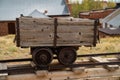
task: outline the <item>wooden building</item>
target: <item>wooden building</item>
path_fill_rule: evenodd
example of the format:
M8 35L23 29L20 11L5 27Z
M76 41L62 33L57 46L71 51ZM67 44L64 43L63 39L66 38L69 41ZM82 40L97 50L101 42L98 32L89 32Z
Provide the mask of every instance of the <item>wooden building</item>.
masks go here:
M106 36L120 36L120 8L119 8L112 13L102 20L102 22L103 28L101 29L99 29L99 33L103 35L103 37Z
M6 35L9 34L15 34L15 21L3 21L1 22L0 23L0 36Z
M116 28L100 28L99 31L100 37L104 38L105 37L120 37L120 28L114 29Z
M97 10L86 12L80 12L79 15L80 18L84 18L95 19L103 19L104 18L114 11L116 10L114 9L107 9L105 10Z
M16 18L20 17L21 13L22 14L25 16L31 16L36 18L47 17L55 17L70 16L70 7L69 9L70 5L68 4L68 0L54 0L56 1L52 0L0 0L0 36L6 35L9 34L15 34L15 27L16 23L15 25Z

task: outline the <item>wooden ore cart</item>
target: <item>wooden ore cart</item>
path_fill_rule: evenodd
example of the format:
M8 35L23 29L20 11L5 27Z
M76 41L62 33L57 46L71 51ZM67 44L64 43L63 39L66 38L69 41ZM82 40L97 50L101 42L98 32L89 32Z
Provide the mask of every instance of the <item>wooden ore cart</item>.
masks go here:
M35 18L21 17L16 19L17 26L16 28L17 46L20 47L24 48L25 47L30 47L31 52L33 61L37 66L44 66L48 65L52 62L53 58L53 55L57 55L57 58L60 63L64 65L70 65L75 62L75 61L77 57L76 50L78 50L78 47L83 46L96 46L97 38L97 21L93 20L73 18L73 19L52 18Z

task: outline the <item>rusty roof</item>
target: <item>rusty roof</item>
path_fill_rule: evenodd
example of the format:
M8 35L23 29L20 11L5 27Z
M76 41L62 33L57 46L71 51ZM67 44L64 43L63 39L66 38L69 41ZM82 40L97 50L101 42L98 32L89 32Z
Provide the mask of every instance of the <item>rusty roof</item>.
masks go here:
M79 15L80 18L84 18L97 19L103 19L104 18L114 11L116 9L105 9L101 10L97 10L86 12L80 12Z

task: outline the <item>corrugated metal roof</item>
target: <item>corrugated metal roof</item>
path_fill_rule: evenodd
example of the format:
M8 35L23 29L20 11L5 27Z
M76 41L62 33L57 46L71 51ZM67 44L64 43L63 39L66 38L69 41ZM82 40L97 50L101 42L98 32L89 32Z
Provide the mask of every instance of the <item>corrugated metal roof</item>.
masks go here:
M50 18L48 16L40 12L36 9L31 13L28 15L31 16L35 18Z
M113 29L107 28L100 28L99 31L109 35L120 35L120 28Z
M114 27L118 27L116 28L120 27L120 8L118 8L118 9L109 15L105 18L103 19L102 23L106 23L113 26Z
M66 4L66 0L0 0L0 21L9 20L15 20L15 18L20 16L20 14L24 14L22 15L27 16L31 13L36 9L42 13L44 13L44 11L45 11L49 12L45 15L52 15L50 16L55 15L70 15L69 9L68 8Z
M114 18L107 22L109 24L114 26L112 27L120 27L120 14L118 15Z

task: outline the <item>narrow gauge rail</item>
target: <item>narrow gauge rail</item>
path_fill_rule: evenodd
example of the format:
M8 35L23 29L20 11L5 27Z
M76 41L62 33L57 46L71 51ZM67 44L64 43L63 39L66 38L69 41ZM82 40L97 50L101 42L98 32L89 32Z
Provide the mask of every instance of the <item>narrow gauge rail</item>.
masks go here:
M78 64L73 64L69 66L61 65L57 65L53 66L55 65L51 66L47 66L43 68L33 67L29 65L26 65L18 67L19 66L15 67L9 67L8 69L4 70L0 70L0 74L3 73L8 73L10 75L14 74L18 74L21 73L19 74L28 73L33 73L38 70L54 70L52 71L56 70L60 70L64 68L70 68L83 67L96 66L102 65L100 66L105 65L114 65L119 64L120 66L120 61L115 61L113 62L108 62L96 63L92 63Z
M117 53L113 52L115 53L105 53L93 54L87 54L81 55L77 55L77 57L91 57L104 56L116 55L120 55L120 52L115 52ZM32 58L26 58L22 59L16 59L4 60L0 60L0 63L13 62L17 62L28 61L32 61ZM54 59L57 59L57 57L54 57Z
M99 62L101 63L97 62L97 63L92 62L88 63L90 62L87 63L85 62L80 62L76 64L77 63L67 66L59 64L57 65L52 65L52 64L48 66L39 67L35 66L34 67L29 64L30 65L25 65L15 66L9 67L8 65L8 69L6 69L0 70L0 74L4 73L8 73L9 75L16 74L21 74L30 73L34 73L35 71L42 70L46 70L50 71L59 70L66 68L70 68L70 69L79 67L83 67L96 66L112 65L120 65L120 60L116 60L118 61L103 62ZM120 53L107 53L103 54L90 54L82 55L78 55L78 57L93 57L98 56L96 57L100 56L115 55L120 55ZM30 58L26 59L22 59L8 60L1 60L0 63L15 62L28 61L32 61L32 59Z

